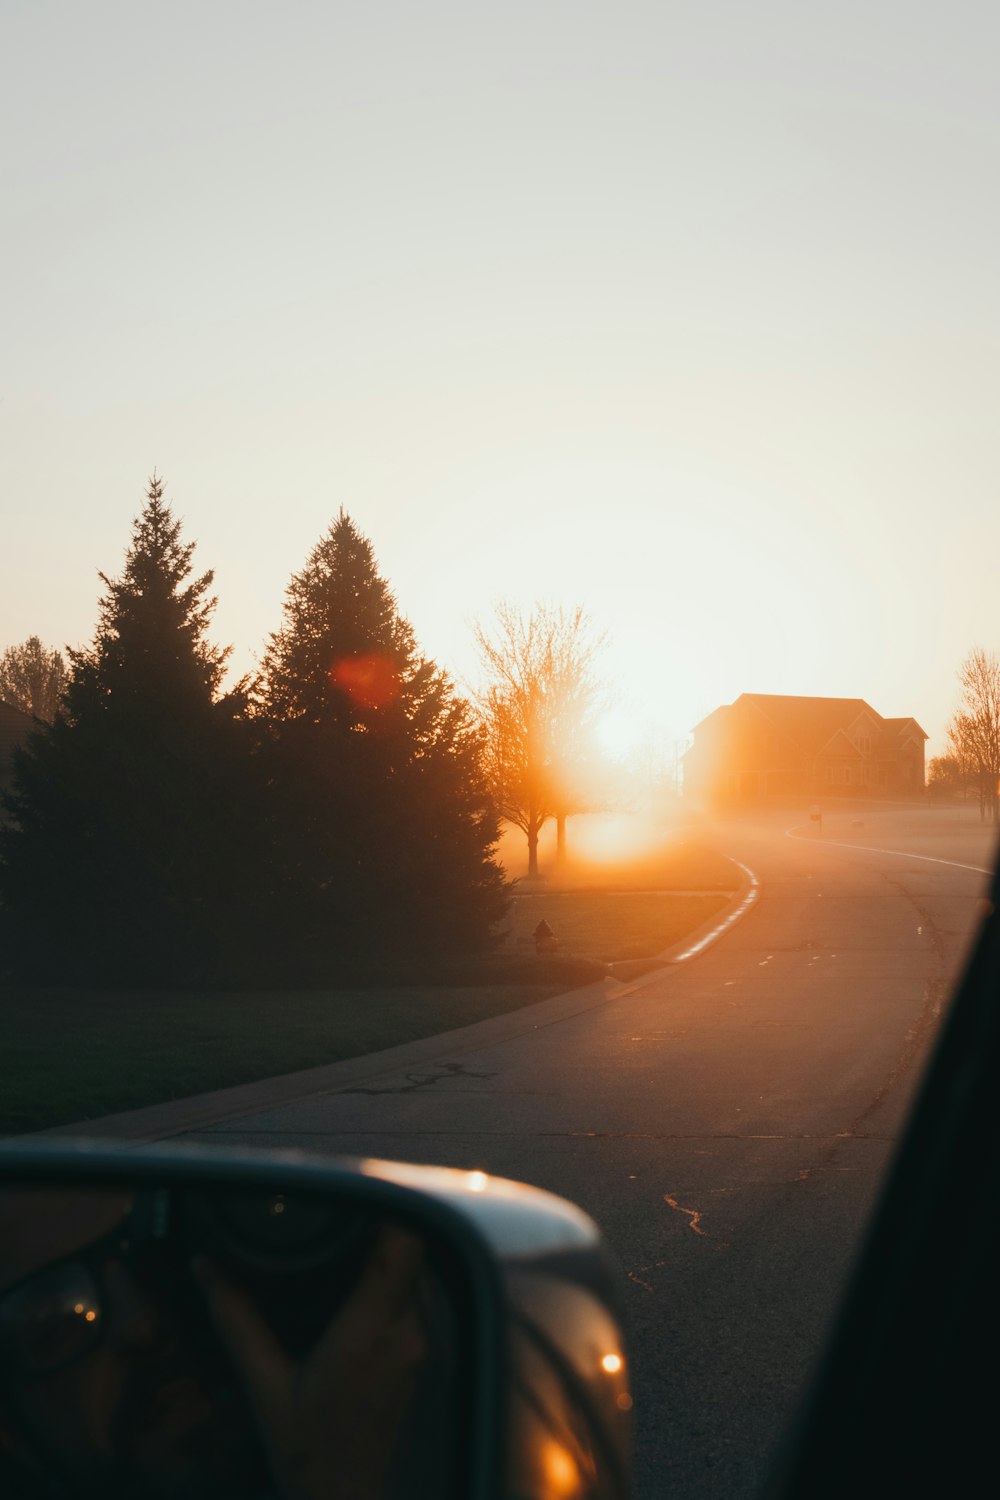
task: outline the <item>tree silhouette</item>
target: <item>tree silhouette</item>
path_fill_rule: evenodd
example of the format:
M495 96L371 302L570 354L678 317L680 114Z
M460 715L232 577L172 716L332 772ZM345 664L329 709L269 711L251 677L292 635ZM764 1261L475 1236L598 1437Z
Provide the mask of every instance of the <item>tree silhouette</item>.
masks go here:
M973 778L978 785L981 817L994 822L1000 820L1000 686L1000 662L997 657L981 648L975 648L964 661L958 673L962 691L961 705L948 727L948 743L964 774Z
M44 647L38 636L32 636L22 643L5 649L0 657L0 699L45 722L51 723L55 716L66 682L66 667L61 652Z
M258 686L258 705L272 743L273 815L289 930L299 932L298 955L308 954L318 978L351 963L400 962L448 950L482 948L507 901L502 873L492 857L499 831L482 769L482 741L470 711L442 672L419 653L411 627L400 615L389 585L379 574L371 545L342 510L287 588L283 627L271 637Z
M540 831L551 816L557 820L557 858L564 859L566 817L599 806L591 789L594 755L590 730L603 696L595 665L605 637L594 635L587 615L580 607L567 611L537 604L527 618L508 603L499 604L492 634L478 624L475 633L486 683L476 699L487 740L487 767L493 794L502 817L526 833L529 877L538 874L537 846Z
M248 870L245 769L248 762L246 738L230 700L216 701L226 654L208 641L212 572L192 577L193 544L181 542L181 526L164 500L162 480L153 474L142 513L135 519L121 577L99 574L104 587L95 637L89 648L69 652L73 670L54 724L34 734L15 757L14 786L6 806L13 823L0 840L0 889L15 967L26 976L78 983L154 984L196 981L219 970L244 918L239 898Z

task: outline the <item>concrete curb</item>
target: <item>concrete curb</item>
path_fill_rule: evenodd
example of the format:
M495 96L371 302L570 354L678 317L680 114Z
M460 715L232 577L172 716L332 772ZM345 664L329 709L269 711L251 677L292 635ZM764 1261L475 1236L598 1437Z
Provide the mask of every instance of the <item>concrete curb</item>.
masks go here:
M611 976L629 985L626 993L630 994L667 972L670 968L694 958L718 941L731 926L750 910L759 898L759 882L752 870L730 856L726 856L742 873L741 883L724 908L674 946L649 960L622 961L609 966Z
M116 1140L122 1143L147 1143L209 1128L231 1119L263 1112L313 1096L334 1093L412 1068L439 1065L455 1057L562 1022L611 1001L627 998L710 945L756 901L756 878L741 865L745 878L723 913L651 961L655 966L638 976L617 972L591 984L485 1020L378 1051L300 1071L102 1117L25 1134L16 1139ZM637 967L627 962L612 968L628 971Z

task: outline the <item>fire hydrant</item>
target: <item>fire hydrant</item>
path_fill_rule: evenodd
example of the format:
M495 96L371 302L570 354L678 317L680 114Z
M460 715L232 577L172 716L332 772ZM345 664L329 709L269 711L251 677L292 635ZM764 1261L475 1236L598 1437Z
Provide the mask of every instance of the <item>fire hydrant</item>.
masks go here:
M546 920L542 919L535 928L533 933L535 941L536 953L540 955L554 952L558 947L558 940L553 930Z

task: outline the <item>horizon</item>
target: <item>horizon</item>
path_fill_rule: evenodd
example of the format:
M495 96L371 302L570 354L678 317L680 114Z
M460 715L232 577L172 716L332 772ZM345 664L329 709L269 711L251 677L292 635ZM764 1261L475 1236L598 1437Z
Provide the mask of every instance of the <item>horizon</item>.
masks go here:
M984 2L918 16L900 2L810 12L773 0L750 13L730 0L700 8L516 3L499 16L469 16L455 3L338 16L314 2L299 6L294 24L263 6L171 7L169 21L105 0L84 12L62 1L9 13L4 58L7 283L0 461L9 543L0 562L0 649L35 635L59 650L92 639L101 571L116 574L153 467L219 595L212 638L233 646L232 676L246 672L280 622L284 590L342 505L367 537L421 648L466 690L477 678L472 622L489 623L496 602L581 606L610 639L603 665L619 696L605 736L621 750L654 732L666 745L743 692L864 698L883 717L915 717L937 756L959 697L957 670L972 648L1000 649L1000 600L994 576L998 458L995 404L1000 315L993 290L1000 207L986 190L1000 154L1000 107L992 76L1000 19Z

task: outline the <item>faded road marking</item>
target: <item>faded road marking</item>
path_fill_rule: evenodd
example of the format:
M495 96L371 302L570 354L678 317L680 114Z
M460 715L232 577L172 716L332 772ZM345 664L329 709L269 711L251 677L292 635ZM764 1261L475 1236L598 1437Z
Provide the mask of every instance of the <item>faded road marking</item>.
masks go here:
M989 875L993 873L991 869L975 866L931 856L903 851L872 846L865 846L826 839L817 842L817 847L837 847L919 860ZM795 828L785 829L785 836L809 842Z

